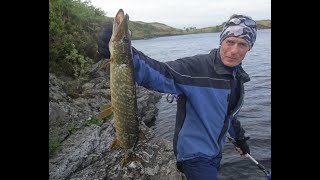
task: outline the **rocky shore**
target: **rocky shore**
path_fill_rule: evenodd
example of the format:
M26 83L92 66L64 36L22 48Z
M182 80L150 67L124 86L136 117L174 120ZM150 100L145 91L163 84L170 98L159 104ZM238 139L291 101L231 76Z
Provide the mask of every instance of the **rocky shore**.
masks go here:
M184 175L177 170L175 165L176 161L173 152L172 143L160 137L156 137L152 131L147 125L152 124L155 120L158 110L155 105L161 97L161 93L148 90L142 87L137 86L138 117L140 121L140 130L144 133L146 138L138 141L136 148L135 155L139 158L120 168L120 162L125 154L120 150L109 150L109 147L115 135L115 131L112 117L102 121L94 118L100 111L100 107L110 103L110 97L109 78L108 71L101 69L103 61L100 61L93 66L91 71L90 80L83 82L73 80L66 77L58 77L54 74L49 74L49 180L63 180L67 179L78 180L83 179L90 180L107 179L114 180L112 179L159 180L180 180L184 179Z

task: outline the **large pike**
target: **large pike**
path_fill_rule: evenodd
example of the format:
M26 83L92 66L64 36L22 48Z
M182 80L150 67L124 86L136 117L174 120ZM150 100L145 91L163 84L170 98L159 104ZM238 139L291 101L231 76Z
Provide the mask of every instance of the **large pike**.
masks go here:
M116 14L113 25L113 33L109 45L111 57L110 58L110 77L111 99L111 106L114 117L114 124L116 131L116 135L114 140L110 147L110 149L114 147L118 147L125 150L125 157L122 163L122 165L126 164L132 154L136 142L137 142L139 134L139 123L137 115L137 108L136 89L134 75L134 70L132 58L131 41L131 35L128 29L129 17L121 8Z

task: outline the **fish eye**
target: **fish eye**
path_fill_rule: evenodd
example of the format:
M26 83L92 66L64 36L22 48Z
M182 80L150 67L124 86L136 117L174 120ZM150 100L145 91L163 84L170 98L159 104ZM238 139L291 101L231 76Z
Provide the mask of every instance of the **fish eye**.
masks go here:
M128 39L130 38L124 37L123 40L124 43L129 43L130 40Z

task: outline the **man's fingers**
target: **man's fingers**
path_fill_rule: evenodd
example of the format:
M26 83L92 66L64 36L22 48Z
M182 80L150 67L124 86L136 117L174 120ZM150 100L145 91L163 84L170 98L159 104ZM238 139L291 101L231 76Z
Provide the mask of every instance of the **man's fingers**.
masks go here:
M243 153L241 149L237 147L234 148L236 148L236 152L237 151L241 154L239 155L243 155Z

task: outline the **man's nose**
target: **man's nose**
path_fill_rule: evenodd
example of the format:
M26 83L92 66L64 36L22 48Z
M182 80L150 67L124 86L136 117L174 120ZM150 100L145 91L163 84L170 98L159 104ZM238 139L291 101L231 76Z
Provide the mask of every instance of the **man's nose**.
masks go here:
M237 44L234 44L231 48L231 53L233 54L237 54L239 49L237 48L239 48Z

